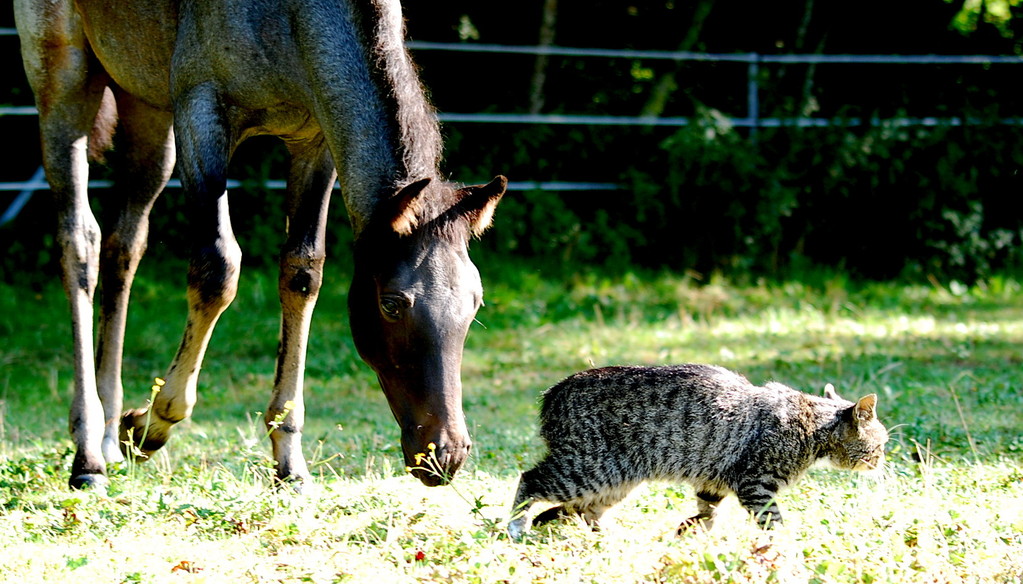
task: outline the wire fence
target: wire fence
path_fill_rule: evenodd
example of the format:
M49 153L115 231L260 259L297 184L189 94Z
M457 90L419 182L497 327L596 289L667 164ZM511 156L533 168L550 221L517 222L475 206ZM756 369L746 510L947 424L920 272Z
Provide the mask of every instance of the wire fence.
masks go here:
M723 121L734 126L751 129L787 127L804 128L874 126L909 127L965 126L982 124L1023 125L1023 117L1005 117L993 121L962 117L825 118L821 117L761 117L759 67L763 64L858 64L930 66L955 64L985 66L1023 64L1023 57L990 55L851 55L797 54L769 55L754 53L705 53L677 51L623 50L550 46L517 46L465 43L443 43L411 41L406 44L413 51L435 51L626 59L742 63L746 64L746 116L724 116ZM694 123L694 118L683 116L666 117L594 115L442 112L438 117L445 123L573 125L594 126L682 127ZM49 188L40 169L32 180L0 183L0 191L20 191L18 195L0 219L0 225L14 217L33 192ZM511 190L577 191L618 190L620 186L614 183L521 181L508 184ZM37 115L36 108L29 106L0 106L0 115L24 116ZM284 181L272 180L263 184L264 188L277 189L286 187ZM105 181L90 181L90 188L105 188L111 186ZM16 35L15 28L0 28L0 36ZM179 183L173 180L169 187L180 187Z

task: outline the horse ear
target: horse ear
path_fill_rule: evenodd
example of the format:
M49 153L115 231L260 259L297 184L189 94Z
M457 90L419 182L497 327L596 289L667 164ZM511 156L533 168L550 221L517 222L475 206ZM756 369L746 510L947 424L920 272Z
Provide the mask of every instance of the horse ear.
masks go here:
M870 394L858 400L854 407L854 418L858 423L867 422L876 418L876 412L877 394Z
M506 191L508 182L506 177L499 175L488 184L463 187L460 191L462 196L459 206L469 221L471 234L478 237L489 227L492 221L494 211L501 198Z
M837 393L833 384L827 383L824 388L824 394L826 398L834 400L843 400Z
M390 221L392 229L400 235L409 235L418 223L415 203L426 187L431 182L431 178L425 178L405 186L394 195L391 200L392 208L390 212Z

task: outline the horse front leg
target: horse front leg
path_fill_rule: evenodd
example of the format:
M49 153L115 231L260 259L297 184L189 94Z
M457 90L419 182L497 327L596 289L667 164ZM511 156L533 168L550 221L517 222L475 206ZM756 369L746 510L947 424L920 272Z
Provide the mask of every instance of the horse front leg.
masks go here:
M313 310L321 285L325 252L324 245L326 218L330 192L336 177L333 163L323 141L301 147L291 146L292 161L289 182L288 234L280 258L279 290L281 306L281 326L273 394L265 416L272 443L278 480L293 483L298 489L310 475L300 446L304 420L304 373L308 337Z
M93 346L93 304L98 275L100 229L90 209L86 193L87 171L84 136L74 140L45 129L55 123L50 119L42 122L44 139L49 141L45 147L44 161L57 209L57 239L61 252L61 276L70 310L73 345L74 391L68 418L69 430L76 449L68 485L74 488L104 487L107 483L105 462L102 452L102 440L105 422L101 403L97 390Z
M193 245L188 270L188 316L181 344L165 376L165 384L155 396L150 407L128 411L123 416L121 426L122 444L130 440L145 458L168 442L172 426L190 416L196 402L199 371L216 322L236 296L242 254L231 227L226 189L226 170L230 149L226 116L212 87L201 85L176 101L174 121L179 172L189 204L191 235Z
M106 468L101 449L104 421L101 403L97 392L93 346L93 301L98 275L100 228L90 208L87 194L89 137L103 98L107 78L101 67L90 60L86 39L71 1L43 3L17 0L14 5L24 67L38 107L43 160L57 215L56 237L61 253L61 275L70 310L73 343L74 391L69 417L69 427L76 449L69 484L72 488L101 487L107 483Z
M121 147L111 155L117 181L111 196L111 223L113 227L103 241L100 263L100 327L97 348L97 385L104 412L105 428L102 446L103 458L109 463L123 461L119 439L119 425L123 405L122 362L129 295L137 268L147 245L149 214L155 200L167 183L174 166L174 147L171 114L153 109L124 93L117 93Z

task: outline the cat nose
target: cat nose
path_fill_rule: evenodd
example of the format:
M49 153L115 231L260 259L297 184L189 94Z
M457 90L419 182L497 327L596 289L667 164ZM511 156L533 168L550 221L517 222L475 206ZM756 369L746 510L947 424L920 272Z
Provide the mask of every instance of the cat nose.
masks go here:
M882 466L885 458L883 449L881 449L873 452L868 456L860 460L860 464L857 465L857 470L873 470Z

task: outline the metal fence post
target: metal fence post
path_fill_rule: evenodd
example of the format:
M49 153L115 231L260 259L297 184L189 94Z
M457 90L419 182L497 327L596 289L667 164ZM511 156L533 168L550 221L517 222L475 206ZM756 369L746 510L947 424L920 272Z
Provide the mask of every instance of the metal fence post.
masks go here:
M759 113L759 71L760 55L757 53L752 53L748 66L747 93L747 113L750 123L750 140L756 143L760 118Z
M36 190L46 189L50 188L45 179L45 173L44 169L41 165L36 171L32 178L26 183L22 183L22 189L18 195L12 202L0 218L0 225L3 225L13 220L33 195Z

